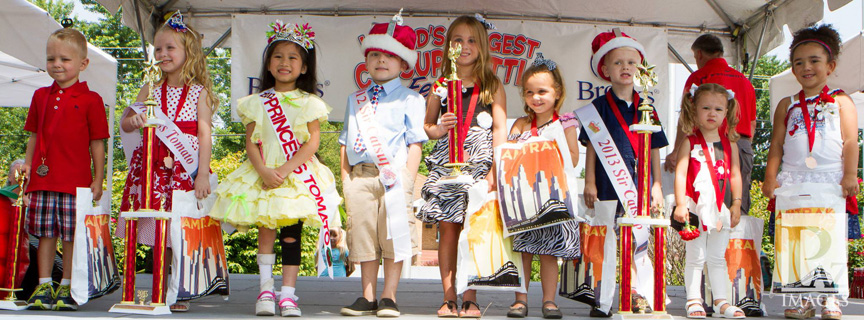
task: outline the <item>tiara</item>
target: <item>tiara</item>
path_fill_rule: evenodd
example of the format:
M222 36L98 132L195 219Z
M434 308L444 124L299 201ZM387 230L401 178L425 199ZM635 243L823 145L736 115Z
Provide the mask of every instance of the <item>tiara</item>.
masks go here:
M313 42L315 38L315 33L311 29L307 23L302 26L298 24L284 23L280 20L276 20L276 22L269 25L273 30L267 32L268 40L268 45L276 41L291 41L301 46L307 51L314 48Z
M175 31L178 32L187 32L189 29L183 20L183 16L179 10L175 12L167 14L165 17L166 20L165 23L167 25Z
M491 22L487 21L485 17L484 17L479 13L475 13L474 19L475 18L476 19L483 24L486 30L497 30L497 27L493 24Z
M538 52L536 58L532 64L532 68L534 66L544 66L550 71L554 71L557 67L557 63L549 59L544 58L542 53Z

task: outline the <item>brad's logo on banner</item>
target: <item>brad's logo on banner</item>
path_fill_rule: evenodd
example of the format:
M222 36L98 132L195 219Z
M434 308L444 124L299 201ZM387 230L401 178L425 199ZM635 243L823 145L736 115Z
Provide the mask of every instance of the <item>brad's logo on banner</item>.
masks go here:
M529 37L523 34L515 34L492 32L488 34L492 68L505 85L520 86L521 75L527 67L529 60L533 59L536 49L541 45L541 41ZM414 28L417 39L416 47L418 52L418 60L413 69L400 74L400 78L410 82L405 86L427 97L435 80L440 77L440 68L445 59L442 47L445 41L446 31L446 25L430 25L426 27ZM356 63L353 74L355 86L359 89L364 89L370 86L372 82L368 75L365 62ZM357 36L358 45L363 42L364 35Z

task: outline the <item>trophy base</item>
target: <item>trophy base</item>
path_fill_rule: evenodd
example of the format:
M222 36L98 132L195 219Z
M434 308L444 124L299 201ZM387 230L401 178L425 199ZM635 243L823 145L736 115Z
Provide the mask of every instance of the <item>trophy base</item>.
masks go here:
M0 300L0 310L10 310L17 311L26 309L28 305L26 301L20 300Z
M152 127L163 126L165 125L165 121L161 119L156 118L146 119L145 126L148 127Z
M674 320L673 316L664 312L657 311L659 312L642 314L636 313L618 313L613 315L613 320Z
M630 131L634 131L638 133L652 133L661 131L661 127L657 125L649 124L640 124L639 123L635 124L629 125Z
M151 305L129 304L118 303L112 306L109 312L116 313L136 314L147 315L166 315L171 313L169 306L165 305Z
M475 182L471 176L465 175L460 174L455 176L446 176L439 179L436 183L436 185L440 185L461 184L472 184Z
M171 217L171 212L164 211L158 210L141 210L137 211L121 212L120 216L124 218L147 218L168 219Z

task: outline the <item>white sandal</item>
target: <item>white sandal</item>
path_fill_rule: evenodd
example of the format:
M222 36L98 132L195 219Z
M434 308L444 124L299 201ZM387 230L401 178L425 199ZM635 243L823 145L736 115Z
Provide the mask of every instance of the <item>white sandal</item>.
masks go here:
M685 306L687 312L686 317L690 319L705 319L707 314L703 306L703 302L694 300L692 300L687 302ZM702 316L693 314L697 312L702 312Z
M840 320L842 317L842 312L840 308L839 302L836 298L832 297L827 297L824 302L821 311L821 319L826 320ZM828 314L832 312L834 314Z
M714 310L713 317L720 317L730 319L742 319L746 318L742 309L739 308L724 300L724 301L717 305L714 305ZM722 305L728 305L724 311L720 312ZM735 316L735 313L738 313L739 312L743 315Z
M785 318L790 319L807 319L811 318L815 316L815 308L811 300L804 298L802 300L802 304L794 308L791 308L784 310L784 314Z

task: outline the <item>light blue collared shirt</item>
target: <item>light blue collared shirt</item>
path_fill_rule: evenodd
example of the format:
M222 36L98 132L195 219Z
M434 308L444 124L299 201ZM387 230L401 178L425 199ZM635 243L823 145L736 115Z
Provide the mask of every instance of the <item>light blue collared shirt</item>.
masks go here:
M422 95L401 85L401 81L398 77L382 85L383 90L379 91L378 104L374 117L379 128L379 138L386 141L387 150L394 159L407 160L407 146L416 143L422 143L428 140L423 127L425 115L425 100ZM344 119L345 123L339 137L339 143L345 146L349 164L353 166L359 163L374 163L373 157L368 151L368 146L364 154L359 154L352 148L359 134L355 109L351 107L354 94L350 94L348 98ZM367 95L371 101L373 85L366 89Z

